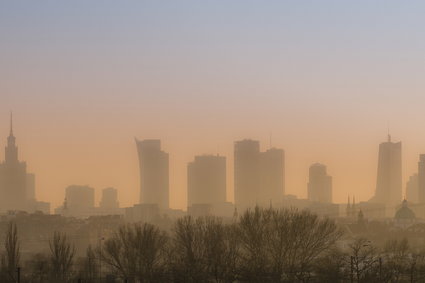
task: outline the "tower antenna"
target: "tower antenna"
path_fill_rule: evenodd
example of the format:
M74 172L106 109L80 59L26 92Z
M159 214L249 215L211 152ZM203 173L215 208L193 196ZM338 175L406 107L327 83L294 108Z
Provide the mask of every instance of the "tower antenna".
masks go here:
M388 142L391 142L390 128L389 121L387 121L387 132Z

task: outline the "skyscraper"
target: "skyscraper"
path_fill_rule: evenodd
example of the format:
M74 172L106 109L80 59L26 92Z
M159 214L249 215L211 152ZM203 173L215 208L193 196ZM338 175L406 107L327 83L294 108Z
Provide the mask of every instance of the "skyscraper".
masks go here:
M100 203L100 208L105 209L115 209L119 208L118 196L117 191L115 188L106 188L102 190L102 197Z
M226 202L226 159L224 156L204 155L202 156L196 156L194 161L189 163L187 168L188 180L188 208L194 204L222 204Z
M280 205L282 201L284 194L284 152L282 149L272 148L268 150L260 153L260 189L258 197L258 204L262 206L266 206L272 204Z
M410 203L418 203L419 199L418 174L417 175L416 173L411 176L410 176L408 181L406 184L406 198L409 202Z
M327 174L325 165L317 163L314 164L309 167L308 197L310 201L325 203L332 203L332 177Z
M388 207L394 208L401 203L402 195L402 177L401 154L401 142L393 143L389 134L387 142L381 143L379 146L379 153L377 177L377 181L375 194L371 201L372 202L384 204ZM388 215L393 214L388 210Z
M257 205L260 182L260 146L258 141L257 141L247 139L245 140L235 142L234 147L234 187L235 205L240 211Z
M416 201L420 203L425 203L425 154L421 154L419 159L420 159L418 163L418 174L417 178L418 178L417 182L418 188L418 198Z
M16 145L16 139L13 133L13 120L11 114L10 121L10 132L7 141L7 145L5 149L5 161L0 166L0 202L2 210L27 210L27 194L26 190L27 186L27 180L26 163L18 161L18 148Z
M157 204L160 209L169 209L169 154L161 150L161 144L160 140L146 140L140 141L136 139L136 143L139 157L140 177L140 203L149 204Z

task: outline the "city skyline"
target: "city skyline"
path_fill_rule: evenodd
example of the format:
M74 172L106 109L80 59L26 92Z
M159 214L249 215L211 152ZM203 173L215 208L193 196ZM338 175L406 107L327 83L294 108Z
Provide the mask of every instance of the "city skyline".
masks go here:
M28 162L28 172L36 173L37 198L52 201L52 208L63 203L63 190L70 184L87 184L97 189L96 199L100 199L100 189L111 186L120 190L120 204L130 205L139 198L138 160L134 153L134 135L141 139L161 138L165 152L170 152L170 206L178 208L186 208L186 166L196 154L219 154L227 157L228 199L233 195L233 142L246 138L257 140L262 144L261 152L268 149L271 132L273 147L285 149L286 193L307 197L308 166L316 162L326 164L333 177L334 201L345 202L347 195L355 194L357 200L368 200L375 191L378 144L385 139L388 122L394 139L403 141L403 188L411 175L417 171L418 154L425 153L425 133L422 129L425 82L423 76L425 37L425 3L415 0L404 6L397 1L358 1L351 3L326 0L306 4L299 1L274 1L267 4L251 1L208 1L202 4L197 1L142 1L129 5L107 0L99 3L78 0L67 3L23 1L3 1L0 5L0 35L2 48L0 52L0 138L8 135L8 112L13 109L15 116L15 135L19 137L20 157Z
M243 139L235 142L235 145L240 144L249 143L248 147L249 149L251 143L255 145L256 157L256 170L255 168L257 179L259 186L266 184L270 187L270 183L265 183L262 176L263 172L269 173L275 171L274 167L277 166L281 172L281 177L275 176L278 178L282 178L282 183L278 187L278 191L282 191L280 195L275 193L273 199L267 199L267 201L262 201L261 199L265 197L267 198L267 192L268 188L261 188L262 192L266 194L261 196L257 195L253 196L252 204L258 204L265 205L268 200L271 206L271 200L275 201L277 197L278 199L280 196L282 200L285 195L292 195L290 194L285 194L285 163L284 156L285 154L283 149L277 149L271 146L271 141L269 141L269 148L264 151L265 152L260 151L260 145L259 141ZM153 157L159 157L158 152L160 156L164 155L166 162L163 166L158 163L152 167L155 170L148 173L152 173L159 168L165 166L166 170L164 172L167 178L166 181L169 182L168 179L170 175L169 170L168 158L169 153L162 151L161 144L161 140L150 139L146 140L140 140L136 139L136 146L137 150L136 152L139 156L139 177L140 181L145 180L146 182L146 178L142 178L142 168L142 160L148 161L148 164L154 162L154 164L157 162L161 162L162 157L159 159ZM377 186L372 196L368 199L358 199L358 201L369 201L373 203L387 203L393 210L398 204L398 198L394 199L390 201L382 200L377 201L376 195L378 191L380 195L384 194L384 190L387 190L386 186L381 183L380 178L384 178L380 175L388 173L379 173L384 169L379 169L383 166L387 166L386 162L392 158L385 156L383 160L378 162L378 175L376 177ZM6 146L5 156L6 160L11 160L9 159L17 160L17 145L15 141L16 137L15 137L12 123L12 114L10 114L9 131L8 143ZM188 208L186 207L176 207L159 204L162 202L153 195L146 201L142 195L143 190L144 189L139 189L139 202L134 202L127 204L123 204L126 206L142 203L153 204L153 203L158 204L161 209L175 208L179 208L185 210ZM397 150L400 151L401 149L401 142L393 143L389 134L387 142L384 142L379 145L380 150L378 156L379 156L378 160L382 159L381 155L385 155L381 148L386 148L387 144L392 145L398 146ZM34 196L35 194L35 174L30 174L28 173L26 177L26 181L30 183L26 186L32 191L26 194ZM235 203L234 198L231 194L235 193L234 189L229 189L226 184L229 183L229 177L225 177L226 183L225 188L226 197L226 201L230 202ZM408 180L400 186L398 183L395 187L399 186L400 191L403 197L399 199L406 198L407 193L407 187L411 180L410 176ZM217 157L223 158L225 166L224 167L226 170L227 166L226 156L204 154L201 155L195 155L195 161L200 158L212 157L216 158ZM264 165L264 161L262 161L266 156L271 157L275 160L272 164L268 166L266 171L263 169ZM319 201L325 203L345 203L342 201L334 201L335 190L332 187L330 195L330 201ZM277 159L271 155L269 155L273 152L278 153L282 155L282 159L276 163ZM325 173L326 175L326 166L325 166L316 162L310 166L310 173L312 168L316 166L320 167L324 167ZM294 194L298 197L302 198L308 198L314 201L315 197L310 198L308 195L309 193L309 188L306 191L306 197L298 194ZM92 193L96 192L96 195L99 195L101 191L105 191L108 187L103 188L98 188ZM143 157L142 152L148 150L150 158ZM189 174L189 168L194 161L189 161L186 165L188 166L186 174ZM166 195L172 194L172 188L170 189L167 184ZM154 180L158 179L159 182L163 178L154 174L153 174ZM12 154L10 147L15 147L16 154ZM96 203L101 203L101 198L96 196ZM401 152L398 152L398 159L401 164ZM64 200L57 205L55 203L54 207L59 207L60 209L60 204L64 204ZM189 178L187 178L186 189L190 188L189 187ZM418 172L421 172L421 163L419 162ZM356 192L351 192L348 194L356 196ZM420 200L411 199L409 201L417 202ZM248 206L239 204L241 208ZM395 178L400 181L401 177L400 176ZM422 161L423 154L419 154ZM224 171L225 176L227 175L227 170ZM147 180L150 182L152 182L148 180L153 176L149 176ZM399 164L399 170L401 175L401 169ZM90 171L86 173L90 176ZM72 185L67 184L67 188ZM126 193L117 188L122 193ZM42 199L45 200L51 201L50 199ZM305 183L309 186L309 182ZM187 195L190 191L186 191ZM277 200L276 204L280 204ZM392 194L388 190L387 194L388 193ZM247 195L242 196L247 198ZM388 164L389 167L393 165ZM66 201L66 194L64 198ZM166 202L169 203L170 199ZM401 189L402 186L405 189ZM235 146L235 151L237 147ZM254 171L250 173L251 175ZM155 180L154 184L157 182ZM141 183L140 182L139 187L140 187ZM281 163L279 166L279 162ZM234 180L232 180L234 184ZM229 198L229 194L231 195ZM52 211L53 213L53 206ZM383 164L379 165L381 163Z

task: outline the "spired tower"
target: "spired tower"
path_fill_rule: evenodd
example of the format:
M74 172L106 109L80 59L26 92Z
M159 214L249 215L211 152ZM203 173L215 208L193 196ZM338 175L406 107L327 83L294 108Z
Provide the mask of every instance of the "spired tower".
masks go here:
M376 203L385 204L388 209L389 207L388 213L392 214L391 211L400 204L402 197L402 176L401 153L401 142L395 143L391 141L391 137L389 134L387 142L381 143L379 146L379 153L377 177L377 181L375 195L370 201Z
M18 148L16 145L16 139L13 133L13 118L11 113L10 120L10 132L7 141L7 145L5 149L5 161L0 164L0 210L4 211L11 210L25 210L27 205L26 180L27 180L26 163L18 161Z

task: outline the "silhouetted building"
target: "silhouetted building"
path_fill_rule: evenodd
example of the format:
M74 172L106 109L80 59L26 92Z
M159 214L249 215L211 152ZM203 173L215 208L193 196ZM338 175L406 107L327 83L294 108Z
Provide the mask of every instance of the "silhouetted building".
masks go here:
M5 161L0 166L0 194L1 209L5 211L10 210L26 210L27 206L26 183L27 174L26 169L26 163L18 161L18 148L16 145L16 138L14 137L13 130L12 118L11 116L10 125L10 132L7 141L7 145L5 149Z
M418 203L419 199L419 193L418 178L418 174L413 174L415 175L410 176L408 181L406 184L406 199L411 203Z
M137 204L132 207L129 207L125 208L125 217L126 221L131 222L150 222L152 223L156 221L160 218L160 210L158 204Z
M234 184L235 204L240 212L249 207L253 207L257 204L260 184L260 145L258 141L250 140L235 141L234 150Z
M284 152L282 149L272 148L268 150L260 153L260 178L260 189L258 201L258 204L262 206L272 205L274 204L278 206L282 204L284 192Z
M100 202L100 208L105 209L115 209L119 208L118 196L117 191L115 188L106 188L102 190L102 198Z
M140 141L136 139L136 143L139 157L140 175L140 203L147 204L157 204L160 209L169 209L169 155L161 150L161 144L160 140L146 140Z
M308 197L310 201L325 203L332 203L332 177L326 174L326 166L322 164L316 163L311 165L309 169Z
M18 160L18 148L16 145L16 139L13 133L13 125L12 114L10 120L10 132L7 141L7 145L5 148L5 161L0 164L0 211L23 211L30 212L41 211L48 214L50 210L50 204L43 202L37 202L35 198L35 176L32 174L27 174L26 167L26 163Z
M408 203L407 200L403 200L401 207L397 210L394 217L395 223L395 225L404 229L416 223L416 217L414 212L408 207Z
M357 209L355 201L355 197L353 197L352 204L350 202L350 197L348 197L348 200L346 210L346 216L352 218L356 217L358 213L357 214Z
M188 196L188 208L194 204L217 204L226 202L226 158L222 156L205 155L203 156L196 156L193 162L189 163L187 168Z
M281 205L284 193L284 151L281 149L272 148L264 152L260 152L260 143L257 141L247 139L235 142L234 151L234 182L235 204L240 211L257 205L262 206L269 206L273 204Z
M28 173L26 176L26 194L27 200L31 200L29 201L35 200L35 175L33 174Z
M421 154L420 157L420 159L418 163L418 181L417 179L418 185L418 198L416 201L420 203L425 203L425 154Z
M389 134L388 137L388 141L380 144L379 147L379 154L377 178L377 182L375 194L371 201L372 202L385 204L387 208L387 215L394 215L393 212L396 206L399 205L402 197L402 177L401 154L401 142L393 143Z
M70 216L84 218L91 216L95 214L94 202L95 194L94 189L88 186L71 185L66 188L65 193L65 199L63 207L58 212L65 216Z

